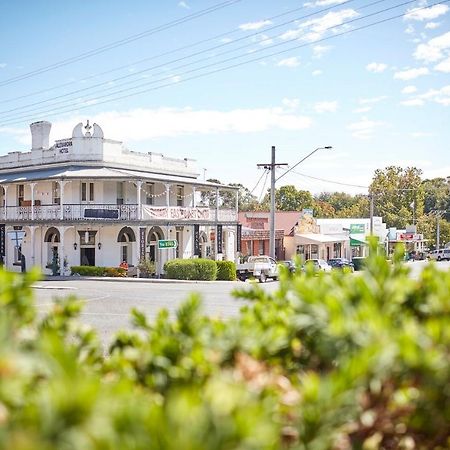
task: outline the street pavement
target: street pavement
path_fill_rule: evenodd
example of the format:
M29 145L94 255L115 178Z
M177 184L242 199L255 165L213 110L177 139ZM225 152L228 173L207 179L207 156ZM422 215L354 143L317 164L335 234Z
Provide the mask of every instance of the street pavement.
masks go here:
M237 288L251 289L251 283L233 282L179 282L167 280L115 279L88 279L81 277L70 277L61 279L50 279L36 283L34 287L35 297L38 310L43 314L50 309L55 300L70 296L74 296L83 300L85 305L81 314L82 322L96 328L105 348L116 332L122 329L131 329L130 310L135 307L147 315L151 322L162 308L166 308L172 316L183 301L187 299L191 292L199 293L203 301L204 313L209 316L224 318L236 316L241 307L245 304L245 300L233 298L232 291ZM428 261L417 261L405 263L411 270L411 277L417 278L426 265ZM277 289L278 282L269 281L257 285L270 292ZM450 261L435 263L440 270L450 270Z

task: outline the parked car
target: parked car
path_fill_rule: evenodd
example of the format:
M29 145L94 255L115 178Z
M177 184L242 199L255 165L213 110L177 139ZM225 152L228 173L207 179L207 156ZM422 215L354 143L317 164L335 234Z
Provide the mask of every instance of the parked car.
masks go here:
M279 261L278 263L285 266L291 273L295 273L296 269L295 263L294 262L290 260L285 260L287 261Z
M345 269L352 272L354 271L354 264L350 261L348 259L342 258L333 258L329 260L328 259L328 264L334 269L341 269L339 270Z
M322 272L331 272L332 268L325 260L321 259L307 259L304 264L305 268L311 265L313 266L315 271Z
M364 257L353 257L352 260L352 262L354 266L354 270L357 271L363 270L364 267L366 262L366 258Z
M244 281L249 278L254 278L259 279L259 283L264 283L268 278L272 278L273 280L277 280L279 275L277 262L272 258L268 256L260 255L262 256L254 256L250 257L246 263L238 264L236 269L238 280Z
M442 248L444 249L435 250L431 251L428 255L428 259L431 259L439 261L448 260L450 260L450 249L446 248Z

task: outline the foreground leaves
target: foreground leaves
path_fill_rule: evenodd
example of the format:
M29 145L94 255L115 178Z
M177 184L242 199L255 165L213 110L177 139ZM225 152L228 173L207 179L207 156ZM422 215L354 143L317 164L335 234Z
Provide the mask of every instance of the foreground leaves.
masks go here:
M283 270L279 290L271 296L257 286L235 294L248 300L239 317L225 321L202 315L200 299L193 294L172 318L163 310L152 324L139 310L132 313L136 331L118 333L105 357L95 332L76 321L82 305L75 299L58 302L47 316L38 318L31 297L31 285L36 279L35 273L21 277L0 271L0 449L272 449L443 449L449 447L450 399L450 274L437 271L434 266L428 266L417 280L411 279L398 254L392 264L374 253L360 277L336 271L332 276L292 275Z

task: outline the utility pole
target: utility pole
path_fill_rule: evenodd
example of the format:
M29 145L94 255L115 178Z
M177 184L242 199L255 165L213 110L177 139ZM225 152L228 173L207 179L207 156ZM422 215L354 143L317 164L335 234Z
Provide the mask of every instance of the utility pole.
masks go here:
M275 168L283 166L288 166L288 163L276 163L275 150L275 146L272 146L271 159L271 164L266 164L268 163L257 164L258 167L262 167L267 170L271 170L271 184L270 197L271 203L270 214L269 229L270 227L269 236L269 256L275 259L275 186L276 182L303 162L319 150L326 149L332 149L332 146L319 147L314 150L304 157L293 166L286 170L283 174L276 178L275 173Z
M372 193L369 194L370 198L370 236L374 235L373 234L373 226L374 208L374 194Z
M276 179L275 168L289 165L286 163L276 163L276 155L275 146L272 146L271 151L271 163L265 163L257 164L258 167L262 167L267 170L271 171L270 201L269 233L269 256L275 259L275 187Z

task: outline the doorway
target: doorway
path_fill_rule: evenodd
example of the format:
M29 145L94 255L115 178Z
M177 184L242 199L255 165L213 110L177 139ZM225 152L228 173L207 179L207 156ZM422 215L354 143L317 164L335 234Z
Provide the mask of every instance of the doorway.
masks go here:
M80 257L81 265L84 266L95 266L95 247L81 247L80 252Z

